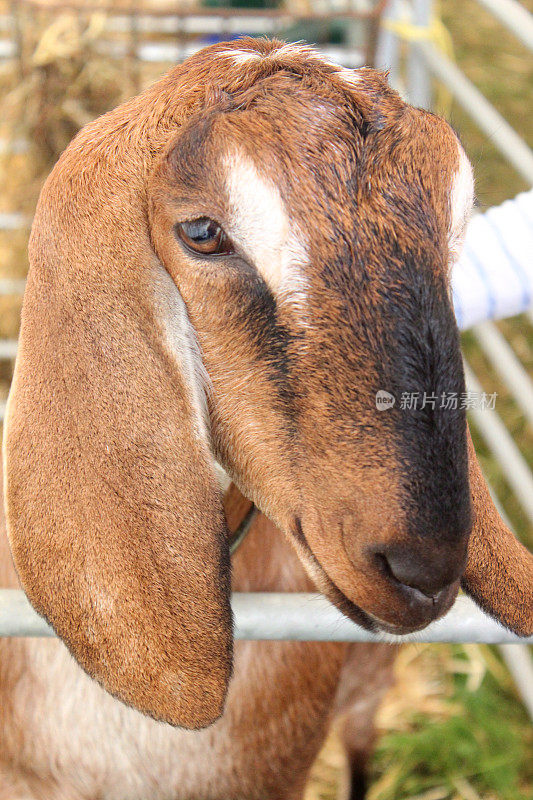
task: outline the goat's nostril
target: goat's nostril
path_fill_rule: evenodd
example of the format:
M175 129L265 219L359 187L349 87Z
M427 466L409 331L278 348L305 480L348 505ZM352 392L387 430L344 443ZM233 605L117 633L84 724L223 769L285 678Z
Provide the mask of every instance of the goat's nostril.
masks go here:
M382 571L391 579L410 589L415 590L431 600L435 603L443 591L456 579L450 575L449 570L429 569L415 559L411 553L409 558L406 554L387 553L376 553Z

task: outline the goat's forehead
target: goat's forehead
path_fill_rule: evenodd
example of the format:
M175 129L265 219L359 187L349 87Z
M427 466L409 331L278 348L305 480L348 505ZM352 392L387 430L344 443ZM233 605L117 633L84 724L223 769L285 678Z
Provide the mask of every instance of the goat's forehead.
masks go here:
M454 133L443 120L400 103L387 124L372 131L370 137L356 127L357 119L350 114L357 100L325 88L300 76L281 72L267 76L245 96L243 104L231 97L199 109L174 142L170 162L177 184L188 183L185 194L202 199L208 210L222 219L273 291L280 292L290 283L301 288L316 259L314 254L340 238L351 236L360 209L354 195L361 186L375 198L388 198L392 192L403 209L398 224L403 225L415 202L407 202L415 184L420 183L418 197L422 198L427 187L428 207L450 208L455 198L448 200L460 161L460 147ZM250 50L229 49L218 53L218 59L237 58L234 68L263 57Z
M356 223L357 203L346 205L341 198L321 196L320 186L314 196L295 198L288 184L276 179L276 171L269 172L261 162L237 147L232 147L223 157L224 192L227 203L229 231L270 288L278 296L298 296L300 308L314 279L314 262L319 255L336 261L331 243L337 236L347 241L353 234L355 225L367 229L369 220L360 220ZM440 213L446 214L441 227L448 228L449 246L453 250L455 240L461 237L465 222L471 208L472 188L471 167L459 143L454 145L457 167L450 175L452 179L443 194L446 199ZM352 269L349 263L343 263L340 270ZM303 178L298 185L305 190L306 183ZM401 240L401 231L396 230L396 234Z

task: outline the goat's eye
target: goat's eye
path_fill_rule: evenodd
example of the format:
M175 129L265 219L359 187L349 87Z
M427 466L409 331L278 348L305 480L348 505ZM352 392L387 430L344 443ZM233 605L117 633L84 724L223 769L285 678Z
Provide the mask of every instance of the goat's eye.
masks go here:
M218 223L210 218L203 217L190 221L177 224L175 229L178 237L188 249L198 254L207 255L227 255L233 253L234 249L231 241Z

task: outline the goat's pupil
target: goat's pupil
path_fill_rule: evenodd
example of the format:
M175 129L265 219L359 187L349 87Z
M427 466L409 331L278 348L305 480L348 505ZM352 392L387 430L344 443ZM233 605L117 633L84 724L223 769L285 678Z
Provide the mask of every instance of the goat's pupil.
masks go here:
M203 218L184 224L185 232L193 241L201 243L208 241L216 237L217 234L220 229L216 222L207 218Z

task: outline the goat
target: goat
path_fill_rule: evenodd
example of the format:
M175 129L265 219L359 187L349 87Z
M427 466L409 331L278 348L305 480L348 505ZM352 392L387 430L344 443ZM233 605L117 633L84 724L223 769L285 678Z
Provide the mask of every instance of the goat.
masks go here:
M376 392L464 392L464 376L449 289L449 272L472 202L472 170L453 130L437 116L405 104L378 71L341 69L305 46L244 39L203 49L139 96L85 127L62 155L42 190L33 226L19 349L6 417L4 444L6 521L14 564L31 603L52 625L83 671L59 641L5 642L0 661L2 799L299 798L332 714L343 711L352 768L352 798L360 797L376 702L390 678L391 648L301 643L232 643L230 590L305 591L315 585L350 618L370 629L402 633L422 628L450 608L461 584L485 610L521 635L533 632L533 558L503 524L488 494L468 432L464 408L376 409ZM214 459L260 513L230 566L228 533ZM231 488L225 515L235 529L244 500Z

